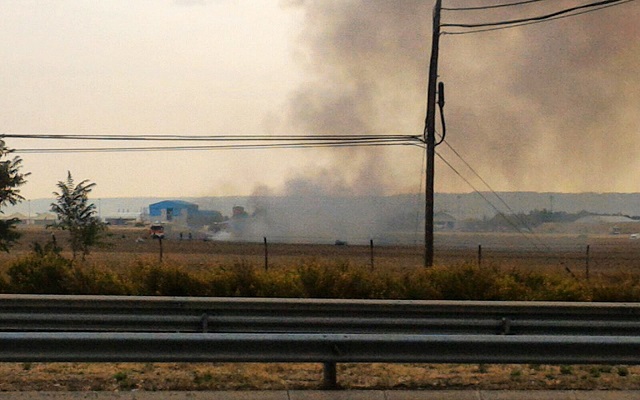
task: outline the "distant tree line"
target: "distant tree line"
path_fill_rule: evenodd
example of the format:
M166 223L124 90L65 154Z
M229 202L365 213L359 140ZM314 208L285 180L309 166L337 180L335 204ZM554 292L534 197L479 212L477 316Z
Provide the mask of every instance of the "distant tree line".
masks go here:
M583 210L577 213L570 213L562 211L552 211L545 209L540 210L536 209L527 213L505 214L497 214L491 218L486 218L482 220L471 220L465 221L465 228L469 230L478 231L513 231L514 229L523 230L532 229L546 223L572 223L582 218L594 214Z

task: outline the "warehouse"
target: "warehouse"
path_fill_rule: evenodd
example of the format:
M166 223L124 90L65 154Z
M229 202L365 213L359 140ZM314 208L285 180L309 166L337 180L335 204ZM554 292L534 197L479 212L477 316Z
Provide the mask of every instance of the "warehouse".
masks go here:
M211 226L224 220L224 218L220 212L211 210L199 210L199 205L179 200L167 200L149 205L149 220L153 222L165 223L169 223L175 226L182 226L190 228L200 228L206 226Z
M170 222L178 218L182 218L185 220L190 216L196 215L199 213L199 209L198 205L184 201L178 200L167 200L149 205L149 213L150 219L155 221Z

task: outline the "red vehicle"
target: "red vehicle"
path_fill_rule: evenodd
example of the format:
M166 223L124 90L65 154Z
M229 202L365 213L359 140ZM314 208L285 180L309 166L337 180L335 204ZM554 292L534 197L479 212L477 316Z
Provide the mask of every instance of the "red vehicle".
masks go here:
M150 227L150 236L155 239L160 239L164 238L164 226L160 224L152 224Z

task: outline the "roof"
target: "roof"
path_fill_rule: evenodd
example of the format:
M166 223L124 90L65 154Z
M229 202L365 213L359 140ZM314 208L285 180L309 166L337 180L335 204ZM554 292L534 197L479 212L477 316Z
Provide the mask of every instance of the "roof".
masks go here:
M20 213L14 213L10 215L4 215L0 214L0 219L4 220L8 220L16 218L22 220L26 220L29 218L25 215Z
M434 215L434 221L445 222L455 222L456 220L454 217L449 214L445 212L436 212Z
M39 213L34 217L31 219L36 220L56 220L57 218L57 214L51 213Z
M637 221L625 216L618 216L596 215L591 215L579 219L574 222L577 224L581 224L604 223L620 223L639 222Z
M149 207L157 208L161 208L166 206L177 205L184 207L199 207L196 204L180 200L166 200L151 204L150 205Z

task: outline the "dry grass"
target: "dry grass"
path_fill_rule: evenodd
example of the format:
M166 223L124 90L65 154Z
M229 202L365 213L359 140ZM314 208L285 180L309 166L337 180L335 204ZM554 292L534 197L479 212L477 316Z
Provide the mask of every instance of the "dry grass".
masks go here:
M29 390L49 391L66 390L153 390L318 389L322 379L321 364L133 364L125 363L103 364L79 363L0 363L0 391ZM338 380L341 387L353 389L395 389L418 388L441 389L640 389L640 367L610 366L480 365L368 364L338 364ZM534 251L522 246L520 235L496 234L453 234L438 234L436 240L440 242L436 256L436 264L477 262L477 244L483 244L483 263L510 269L561 272L568 268L582 279L586 267L585 247L590 244L590 272L592 276L601 274L640 271L640 241L630 241L625 237L600 236L552 235L545 236L545 241L556 243L555 250ZM164 260L166 264L178 265L195 273L239 262L247 262L257 266L264 265L264 248L261 244L164 240ZM269 243L269 268L280 268L314 260L319 261L347 262L351 265L371 268L369 246L295 245ZM136 242L137 237L145 237L146 229L112 229L106 247L94 250L86 265L107 265L115 272L123 272L131 266L133 260L155 262L158 258L158 243L150 240ZM374 268L382 270L405 270L422 267L422 249L418 246L385 246L375 248ZM30 252L30 244L36 241L43 243L50 239L51 232L40 228L24 229L24 239L8 254L0 254L0 270L5 270L10 263ZM64 244L64 234L56 233L59 243Z
M162 391L233 390L276 390L321 389L322 369L321 364L266 364L244 363L201 364L119 363L110 364L68 363L37 363L31 364L1 363L0 368L0 391L124 391L133 390ZM587 390L603 389L618 390L640 390L640 367L589 365L571 366L523 365L393 364L338 364L338 383L344 389L430 389L521 390L564 389Z

